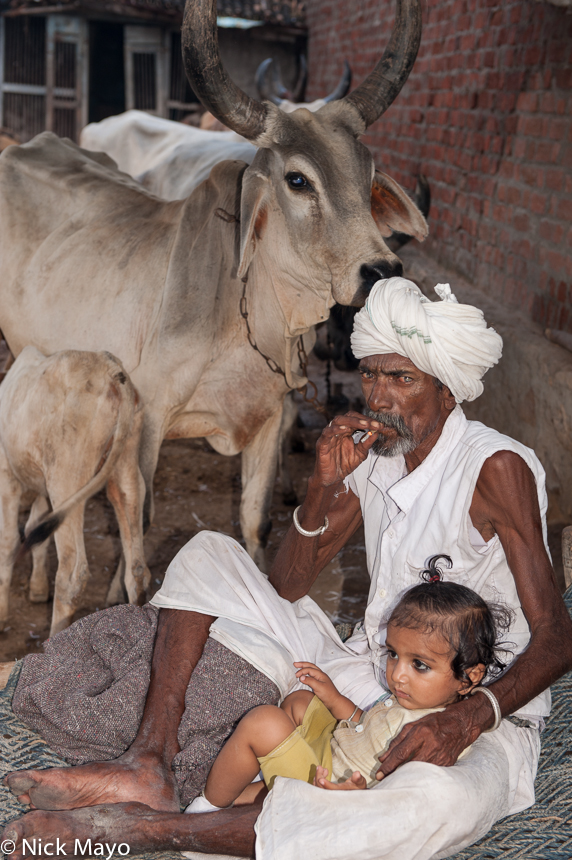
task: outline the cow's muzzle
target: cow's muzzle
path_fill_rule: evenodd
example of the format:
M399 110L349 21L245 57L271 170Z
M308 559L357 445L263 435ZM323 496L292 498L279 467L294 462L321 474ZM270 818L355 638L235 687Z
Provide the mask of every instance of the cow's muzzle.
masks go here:
M353 303L360 305L364 303L374 284L381 279L386 279L403 275L403 267L400 260L396 259L392 261L381 260L371 264L363 264L360 269L360 274L361 282L356 299Z

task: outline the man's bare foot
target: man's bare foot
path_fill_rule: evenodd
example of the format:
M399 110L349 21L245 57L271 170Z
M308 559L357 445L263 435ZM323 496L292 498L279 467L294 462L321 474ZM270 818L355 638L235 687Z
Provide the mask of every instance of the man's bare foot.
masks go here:
M91 840L93 846L98 843L110 845L129 844L130 853L148 847L145 832L145 823L156 814L147 806L137 803L128 803L105 806L98 806L61 812L33 811L8 824L1 835L2 845L13 841L15 849L10 855L11 860L23 860L28 857L42 854L42 844L48 854L52 852L55 857L58 845L60 857L78 854L76 840L84 847L86 840ZM110 851L105 851L104 857L108 855Z
M14 772L6 776L5 783L22 803L29 803L33 808L45 810L67 810L109 803L114 804L133 801L145 804L155 810L170 812L179 812L178 793L172 770L155 756L129 751L117 759L107 762L96 762L79 766Z
M120 803L56 812L35 810L8 824L0 836L0 842L6 851L10 850L10 860L26 860L39 856L61 857L99 856L109 858L114 848L121 857L147 850L192 850L210 853L223 853L248 857L254 857L254 825L261 806L251 806L200 815L183 815L179 813L158 812L141 803ZM7 843L14 842L14 849Z

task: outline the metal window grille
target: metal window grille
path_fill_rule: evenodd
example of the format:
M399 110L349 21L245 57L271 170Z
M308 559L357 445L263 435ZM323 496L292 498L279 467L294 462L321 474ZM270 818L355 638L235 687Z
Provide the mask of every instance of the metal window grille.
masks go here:
M80 129L87 121L88 96L87 81L87 22L83 19L60 15L50 15L46 17L21 16L0 19L0 107L1 125L14 132L23 143L45 129L76 140Z
M8 83L45 86L46 80L46 19L42 17L18 17L4 19L5 41L3 80Z
M153 53L136 53L134 52L132 56L133 60L133 74L134 108L145 111L156 111L157 107L156 55Z
M180 32L170 32L171 44L170 81L169 96L167 103L170 119L179 120L197 107L198 101L189 83L185 73L182 59L181 36Z
M124 28L125 73L126 85L126 108L144 110L159 116L166 116L167 82L169 63L169 44L166 31L157 27L147 27L140 25L129 25Z

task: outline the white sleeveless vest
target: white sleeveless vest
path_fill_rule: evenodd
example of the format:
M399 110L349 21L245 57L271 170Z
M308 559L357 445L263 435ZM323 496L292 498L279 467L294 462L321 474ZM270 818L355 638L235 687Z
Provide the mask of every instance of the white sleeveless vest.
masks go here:
M365 529L367 561L371 584L363 627L346 643L360 654L369 644L382 684L385 679L383 645L385 641L384 624L403 591L420 582L420 574L431 556L444 553L452 558L453 566L444 577L476 590L486 601L505 604L514 611L515 617L509 632L504 637L515 657L525 649L530 639L530 629L521 608L514 580L498 535L478 548L471 544L469 510L477 480L485 460L497 451L510 450L520 455L530 468L536 480L545 544L546 540L545 516L547 507L544 470L533 451L481 423L467 420L461 408L457 406L445 423L442 434L426 459L411 473L407 474L403 456L389 458L371 454L345 481L360 500ZM548 689L517 712L519 716L546 716L550 710L550 693Z

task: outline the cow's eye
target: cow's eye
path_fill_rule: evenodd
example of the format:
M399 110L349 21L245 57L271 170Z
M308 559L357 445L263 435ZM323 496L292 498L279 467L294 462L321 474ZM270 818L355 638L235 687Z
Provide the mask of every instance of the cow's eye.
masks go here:
M301 173L295 172L291 172L286 175L286 180L291 188L295 190L303 190L307 189L311 187L308 181Z

